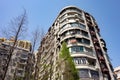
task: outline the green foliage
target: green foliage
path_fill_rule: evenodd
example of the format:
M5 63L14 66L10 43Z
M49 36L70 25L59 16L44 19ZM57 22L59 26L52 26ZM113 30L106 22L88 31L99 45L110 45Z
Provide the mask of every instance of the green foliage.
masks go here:
M23 80L23 78L21 77L17 77L13 80Z
M34 80L34 76L31 74L30 74L29 70L26 70L25 73L25 75L23 79L21 80Z
M71 56L70 57L69 48L68 50L67 46L65 42L63 42L62 47L60 52L60 56L59 54L61 61L62 59L61 65L64 65L64 75L63 73L64 79L62 80L79 80L79 78L77 70L75 67L75 65Z

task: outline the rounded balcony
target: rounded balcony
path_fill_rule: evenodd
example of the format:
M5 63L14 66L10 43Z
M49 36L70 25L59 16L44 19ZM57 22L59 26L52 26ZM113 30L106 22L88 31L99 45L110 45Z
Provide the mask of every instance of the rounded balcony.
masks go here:
M60 13L59 15L61 15L58 17L61 17L67 13L71 13L72 12L82 14L82 10L81 10L78 8L74 6L68 6L64 8L63 8Z
M79 69L83 69L84 68L85 69L96 70L96 67L88 64L79 64L81 65L76 65L76 68Z
M96 70L96 60L91 58L83 57L73 57L73 60L77 69L81 69L84 68L85 69Z
M86 29L87 28L77 26L71 27L68 23L66 26L61 29L59 33L61 34L61 35L67 31L74 30L81 30L87 32Z
M89 38L85 36L78 34L69 34L65 36L62 36L60 40L62 40L59 42L62 42L71 38L85 38L83 39L89 40Z
M94 59L96 59L95 54L91 52L79 52L75 53L71 53L71 57L86 57Z

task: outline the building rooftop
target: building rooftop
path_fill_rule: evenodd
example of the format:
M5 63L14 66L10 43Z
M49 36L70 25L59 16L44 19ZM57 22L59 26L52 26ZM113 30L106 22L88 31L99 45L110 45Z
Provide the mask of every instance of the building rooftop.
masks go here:
M119 66L115 68L114 67L114 71L116 71L120 70L120 66Z

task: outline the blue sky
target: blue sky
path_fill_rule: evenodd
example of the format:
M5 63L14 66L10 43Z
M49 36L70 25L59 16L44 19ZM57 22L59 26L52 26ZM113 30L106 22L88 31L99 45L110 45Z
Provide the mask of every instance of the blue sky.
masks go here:
M47 32L48 28L51 26L55 19L58 15L58 14L61 10L63 7L71 5L77 6L77 7L86 11L94 16L98 24L101 31L101 34L105 41L106 41L108 50L108 53L111 59L114 68L120 65L120 52L117 50L120 49L120 42L119 44L120 38L119 34L120 29L119 24L120 26L120 8L119 10L120 4L120 0L0 0L0 27L6 26L12 18L17 16L21 14L23 12L23 8L25 8L27 12L28 16L28 20L29 22L28 27L30 31L36 27L38 26L43 27L46 32Z

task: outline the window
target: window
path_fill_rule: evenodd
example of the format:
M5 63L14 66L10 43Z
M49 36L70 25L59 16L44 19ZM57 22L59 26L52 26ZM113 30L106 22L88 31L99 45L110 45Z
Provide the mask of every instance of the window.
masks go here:
M87 62L86 58L81 58L82 62L82 64L86 64L86 60Z
M88 59L88 64L91 66L95 66L96 64L96 60L88 58L87 61Z
M83 46L80 46L79 48L81 53L82 51L83 53Z
M74 58L74 63L76 64L80 64L81 61L77 58Z
M88 52L92 52L94 51L90 48L85 47L85 51Z
M27 61L23 59L18 60L22 63L25 63Z
M23 75L23 71L21 70L17 70L17 74Z
M68 32L72 35L76 34L80 34L80 30L71 30Z
M76 39L70 39L70 43L73 44L75 44L77 42Z
M79 27L83 29L86 29L85 25L75 22L74 23L70 23L71 27Z
M86 64L86 58L74 58L74 63L77 64Z
M83 29L86 29L85 25L81 24L79 24L79 27Z
M87 69L80 69L79 72L79 77L82 78L89 78L89 74Z
M82 35L86 37L90 37L88 35L88 32L82 31Z
M23 58L27 58L27 54L25 53L26 54L21 54L22 59Z
M84 38L76 38L76 39L78 43L82 43L85 44L90 45L90 40L88 40ZM89 52L89 51L93 52L92 51L91 49L87 49L85 50Z
M80 43L82 43L82 39L81 38L77 38L77 42Z
M95 71L91 70L90 73L91 73L91 77L95 80L99 80L99 76L98 71Z
M78 27L79 25L79 24L75 22L76 23L70 23L71 27Z
M68 35L71 35L80 34L80 30L70 30L65 32L61 35L64 37Z
M83 50L83 46L72 46L71 48L71 52L74 53L79 52L83 52L84 48Z
M79 18L83 20L83 18L82 14L78 14L78 16L81 17Z
M84 39L83 37L82 42L89 45L90 44L90 40Z
M76 31L75 30L71 30L68 32L72 35L76 34Z
M78 34L80 34L80 30L76 30L74 31Z

